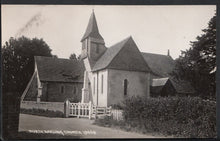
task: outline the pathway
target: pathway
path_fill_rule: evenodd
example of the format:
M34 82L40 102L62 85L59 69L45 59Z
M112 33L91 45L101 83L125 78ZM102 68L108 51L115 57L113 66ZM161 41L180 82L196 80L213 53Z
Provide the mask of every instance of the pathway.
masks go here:
M132 132L128 132L117 129L108 128L106 127L102 127L95 125L91 124L95 121L91 120L82 118L52 118L39 116L24 114L20 114L19 125L19 131L40 132L51 132L59 134L75 136L82 138L165 138L162 136L158 136L142 134Z

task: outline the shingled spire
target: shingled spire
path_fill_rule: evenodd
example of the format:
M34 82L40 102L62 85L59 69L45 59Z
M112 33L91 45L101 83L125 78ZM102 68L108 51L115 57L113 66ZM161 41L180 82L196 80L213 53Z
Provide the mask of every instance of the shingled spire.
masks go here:
M99 58L106 50L105 43L103 38L100 34L98 28L95 16L94 11L92 11L86 31L82 39L81 38L82 46L81 59L83 59L88 58L90 62L91 68L94 64Z
M91 15L89 21L86 31L82 39L81 38L81 42L83 41L88 37L92 37L94 38L103 40L103 38L100 34L98 28L96 18L94 12L94 10L93 10Z

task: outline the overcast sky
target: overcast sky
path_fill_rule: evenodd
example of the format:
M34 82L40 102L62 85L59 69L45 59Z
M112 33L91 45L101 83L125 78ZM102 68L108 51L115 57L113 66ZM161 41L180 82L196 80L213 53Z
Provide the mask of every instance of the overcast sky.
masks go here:
M43 38L45 42L49 45L52 50L52 53L60 58L68 58L72 52L78 55L81 53L81 43L80 41L85 31L93 8L94 9L99 30L105 41L107 48L131 35L136 43L140 51L145 52L161 54L167 54L167 50L170 49L171 56L175 59L180 55L180 50L187 50L190 46L190 41L194 41L197 36L202 34L201 30L207 27L209 21L214 15L216 9L216 5L196 6L96 6L92 5L88 6L74 5L6 5L2 5L2 45L11 37L18 37L23 35L31 38L35 37L39 38Z

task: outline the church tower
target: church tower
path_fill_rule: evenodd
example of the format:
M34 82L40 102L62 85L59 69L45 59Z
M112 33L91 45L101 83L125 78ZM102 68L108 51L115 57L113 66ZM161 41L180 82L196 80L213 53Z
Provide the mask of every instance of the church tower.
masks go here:
M82 39L81 38L82 46L81 59L84 59L88 57L91 66L92 68L94 64L99 58L106 50L105 43L103 38L100 34L98 28L95 16L94 11L92 11L86 31Z

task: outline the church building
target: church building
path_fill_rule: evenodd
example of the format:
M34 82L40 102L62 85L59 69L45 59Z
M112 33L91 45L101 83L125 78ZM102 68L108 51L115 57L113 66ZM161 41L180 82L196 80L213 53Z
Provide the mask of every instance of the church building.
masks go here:
M175 83L174 87L174 81L169 81L171 73L174 67L174 61L169 54L165 55L146 53L140 51L132 37L130 36L115 44L110 47L106 47L104 38L101 35L99 31L95 15L93 10L89 22L84 35L81 40L82 45L81 56L81 60L77 61L66 59L47 57L35 57L35 71L31 80L22 96L22 100L27 101L35 101L62 102L68 99L76 100L76 96L78 102L87 103L90 101L95 105L102 106L108 106L121 103L124 99L135 95L149 97L151 96L151 88L153 93L158 93L154 95L160 94L158 87L161 90L165 90L168 95L171 87L172 95L174 95L179 91L175 89L181 88L181 84ZM191 89L186 92L187 94L191 94L193 90ZM181 93L185 94L185 89L181 89ZM190 88L190 86L186 86L185 88ZM162 87L166 85L166 89Z
M81 41L82 43L82 49L81 58L83 61L85 66L84 81L84 85L82 91L82 102L88 103L91 100L93 104L101 106L107 106L120 103L123 99L129 96L135 95L146 96L150 96L150 73L151 71L144 59L136 44L131 36L124 39L108 48L105 45L104 39L99 32L94 12L91 15L86 31Z

